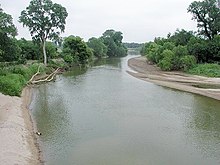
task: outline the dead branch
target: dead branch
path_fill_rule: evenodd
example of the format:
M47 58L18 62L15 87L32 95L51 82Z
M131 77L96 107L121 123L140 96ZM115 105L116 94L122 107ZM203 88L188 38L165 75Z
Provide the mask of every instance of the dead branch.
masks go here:
M56 70L49 75L44 79L37 80L31 81L31 84L33 84L45 82L49 82L53 80L57 73L60 68L57 68Z
M34 74L28 82L29 83L31 83L35 77L36 76L40 73L40 68L41 66L39 64L37 72Z

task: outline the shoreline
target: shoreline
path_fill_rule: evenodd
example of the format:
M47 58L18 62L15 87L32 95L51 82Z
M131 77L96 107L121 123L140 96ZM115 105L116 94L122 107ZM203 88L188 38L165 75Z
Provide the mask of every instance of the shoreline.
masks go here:
M187 92L197 94L211 98L215 99L220 101L220 88L200 88L196 86L200 86L205 85L214 86L218 86L220 83L220 78L210 78L201 76L186 74L186 73L174 71L168 72L160 70L157 66L150 64L151 63L146 60L146 58L141 56L142 57L137 57L129 59L128 62L128 66L133 69L136 73L135 72L127 71L127 73L139 79L159 85L165 87Z
M32 98L32 89L28 87L24 87L21 97L9 96L4 95L0 93L0 142L1 140L0 146L1 150L0 151L0 164L8 165L15 164L29 165L29 164L33 165L37 165L42 164L41 160L40 151L36 136L34 132L34 124L32 120L29 108Z

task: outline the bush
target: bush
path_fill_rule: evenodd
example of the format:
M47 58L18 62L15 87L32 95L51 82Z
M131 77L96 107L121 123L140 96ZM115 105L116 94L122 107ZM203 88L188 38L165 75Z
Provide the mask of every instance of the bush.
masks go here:
M197 66L193 68L188 71L190 74L194 74L199 75L210 77L220 77L220 65L216 64L198 64Z
M28 67L22 65L12 66L8 67L0 68L0 92L3 92L1 93L9 95L14 96L20 96L21 92L23 88L31 77L31 76L37 72L39 64L34 64ZM40 71L41 72L45 71L45 68L41 66Z
M190 55L187 55L183 57L180 59L181 66L181 70L182 68L185 72L186 71L194 67L195 67L196 63L196 58L194 56Z
M0 91L4 94L10 95L13 96L20 96L22 90L24 86L26 81L25 82L25 78L22 75L18 74L7 74L9 75L1 76L0 77Z
M64 61L70 64L74 61L74 59L71 55L67 54L69 55L66 55L63 57Z
M172 70L172 61L169 59L164 58L164 59L160 61L158 65L161 69L165 71L169 71Z
M169 50L167 50L167 49L163 51L162 56L164 57L163 59L159 61L158 66L163 70L168 71L173 70L173 62L175 55L173 51Z

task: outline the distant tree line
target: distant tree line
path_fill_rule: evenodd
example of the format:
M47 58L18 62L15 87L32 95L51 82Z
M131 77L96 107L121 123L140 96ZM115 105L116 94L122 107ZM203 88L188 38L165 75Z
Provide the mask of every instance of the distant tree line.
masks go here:
M68 15L66 9L59 4L54 3L50 0L32 0L27 8L21 12L19 19L20 23L29 28L30 33L32 37L31 42L23 38L18 41L15 37L17 34L17 30L12 21L12 16L4 12L2 8L0 8L0 62L9 62L24 63L28 60L38 60L43 61L45 65L53 58L63 58L69 65L76 64L83 65L87 65L94 57L98 58L109 57L121 57L126 55L127 51L126 47L122 43L123 37L121 31L110 30L106 30L101 37L97 38L90 38L87 43L83 41L83 39L77 36L72 35L63 39L59 36L61 32L63 32L65 28L65 20ZM53 41L47 41L48 39Z
M15 38L17 34L17 30L12 20L12 16L9 14L4 12L0 6L0 93L19 96L24 86L28 83L33 74L39 73L52 75L50 74L59 68L68 69L69 67L76 66L86 66L96 58L117 57L127 56L127 49L122 43L123 36L121 32L113 30L106 30L100 38L90 38L87 43L80 37L71 35L67 37L61 38L59 34L65 30L66 19L68 15L67 11L62 5L54 3L50 0L31 0L27 8L21 12L21 14L18 21L28 28L33 40L27 40L23 38L19 40ZM43 61L44 65L41 64Z
M92 49L95 56L99 58L104 57L122 57L127 55L127 48L123 45L122 40L123 39L122 32L109 29L111 30L106 30L101 37L97 38L93 37L88 40L88 46Z
M169 33L166 38L155 38L154 42L149 42L145 43L141 50L141 54L146 56L149 60L158 65L161 69L166 70L188 70L194 67L198 64L209 63L215 63L219 64L220 60L220 9L217 4L217 0L206 0L202 1L196 1L192 2L188 8L188 12L193 15L193 19L197 21L198 32L187 31L183 29L182 30L178 30L173 34Z
M135 42L129 43L126 42L122 44L127 48L136 49L137 49L141 48L143 45L144 44L138 43L133 43Z

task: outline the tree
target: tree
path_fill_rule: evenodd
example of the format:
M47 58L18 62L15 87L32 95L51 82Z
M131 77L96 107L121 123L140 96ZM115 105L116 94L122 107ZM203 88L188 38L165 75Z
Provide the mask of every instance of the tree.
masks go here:
M21 55L23 59L30 60L38 60L39 58L39 52L40 48L38 44L36 44L32 41L28 41L23 38L19 40L18 39L18 44L21 50Z
M71 61L76 63L77 64L81 64L83 65L88 64L88 63L92 56L93 55L91 50L82 39L83 38L72 36L68 36L70 37L65 38L63 46L63 54L64 60L68 62Z
M54 3L50 0L32 0L27 8L21 12L21 16L19 18L19 22L23 23L23 26L27 26L29 29L30 33L32 36L33 40L36 40L40 42L42 47L44 59L44 64L46 65L47 63L46 46L46 40L48 39L52 40L56 40L59 38L60 32L64 32L65 28L66 18L68 14L65 8L60 5L61 4Z
M2 11L4 10L0 7L0 33L4 33L8 35L6 36L13 36L13 37L17 35L17 30L14 24L13 25L12 16Z
M183 29L181 30L177 29L175 33L172 35L171 34L168 40L171 42L175 43L176 46L180 45L184 46L187 45L188 41L189 43L190 38L194 36L192 31L187 31Z
M108 56L110 57L117 56L122 57L120 56L125 56L127 54L127 50L125 46L122 43L122 41L123 37L121 32L120 31L116 31L111 29L112 30L106 30L103 34L101 38L102 40L103 38L104 43L107 47L108 48L107 53Z
M193 14L193 18L192 19L197 21L198 33L206 37L210 40L214 38L214 36L220 33L220 8L218 8L217 4L217 0L206 0L202 1L195 1L191 3L187 11Z
M2 11L4 10L0 7L0 61L14 61L19 59L20 51L19 47L18 47L16 39L14 38L17 34L17 30L12 20L12 16Z
M87 45L92 49L93 49L94 56L98 57L99 58L103 57L107 55L107 48L101 39L98 39L93 37L89 39Z

